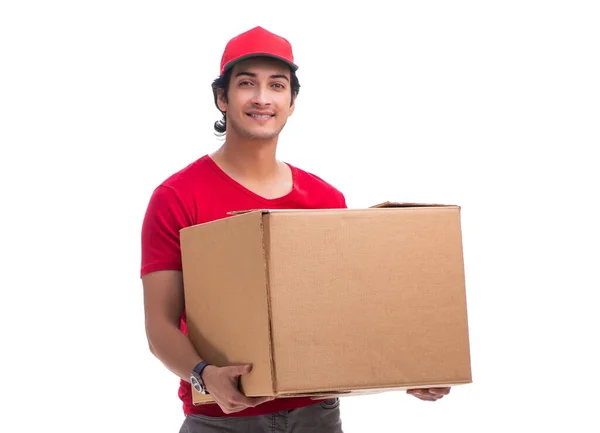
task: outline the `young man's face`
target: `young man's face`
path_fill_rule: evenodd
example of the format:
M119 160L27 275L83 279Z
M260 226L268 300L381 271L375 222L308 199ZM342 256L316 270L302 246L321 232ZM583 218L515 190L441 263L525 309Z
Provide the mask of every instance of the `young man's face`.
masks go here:
M294 107L292 97L289 67L283 63L274 59L264 58L252 58L236 64L233 68L226 102L220 97L218 101L220 109L226 112L227 124L227 135L233 133L246 138L267 140L276 137L284 127L289 116L293 113Z

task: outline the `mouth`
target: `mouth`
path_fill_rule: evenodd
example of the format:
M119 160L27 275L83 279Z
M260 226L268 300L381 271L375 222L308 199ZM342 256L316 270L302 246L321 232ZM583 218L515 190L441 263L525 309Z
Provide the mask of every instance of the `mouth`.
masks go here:
M246 113L246 115L254 119L259 120L267 120L275 116L273 115L275 114L263 113Z

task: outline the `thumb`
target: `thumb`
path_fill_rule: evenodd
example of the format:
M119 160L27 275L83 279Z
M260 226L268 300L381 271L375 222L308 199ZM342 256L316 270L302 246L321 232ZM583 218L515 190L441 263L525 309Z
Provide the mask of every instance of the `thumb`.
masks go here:
M242 375L249 373L252 369L252 365L250 364L243 364L245 365L232 366L230 367L230 371L231 375L237 376Z

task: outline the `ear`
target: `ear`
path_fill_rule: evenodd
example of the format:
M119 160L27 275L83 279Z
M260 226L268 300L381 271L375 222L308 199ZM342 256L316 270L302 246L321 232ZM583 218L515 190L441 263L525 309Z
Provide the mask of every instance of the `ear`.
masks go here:
M292 101L291 105L289 109L289 113L288 116L291 116L293 113L295 109L295 102L296 98L294 97L292 97Z
M224 97L224 89L222 88L218 88L217 91L217 101L218 107L222 112L226 112L228 104Z

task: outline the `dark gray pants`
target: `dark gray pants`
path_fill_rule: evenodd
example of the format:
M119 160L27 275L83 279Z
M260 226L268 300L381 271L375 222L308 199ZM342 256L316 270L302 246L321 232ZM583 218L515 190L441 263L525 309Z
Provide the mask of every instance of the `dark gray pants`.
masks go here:
M179 433L304 433L343 433L340 415L339 399L335 398L321 401L313 405L288 411L279 412L274 414L249 417L231 417L217 418L198 415L190 415L186 417Z

